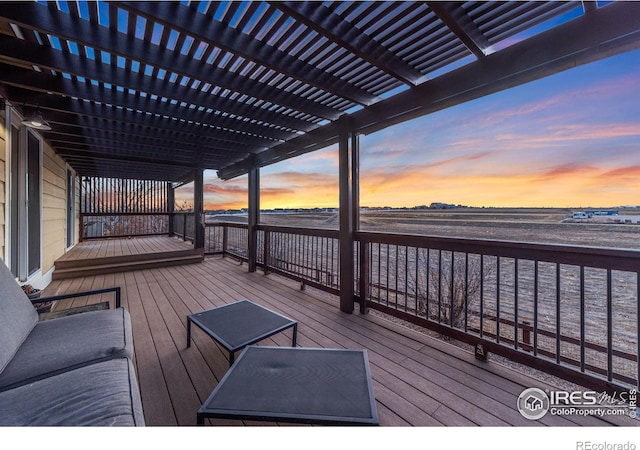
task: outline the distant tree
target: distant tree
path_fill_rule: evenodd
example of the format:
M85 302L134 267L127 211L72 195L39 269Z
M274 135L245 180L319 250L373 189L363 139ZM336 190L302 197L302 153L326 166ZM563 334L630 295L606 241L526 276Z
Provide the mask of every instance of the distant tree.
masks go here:
M175 206L174 210L176 211L185 212L190 212L194 210L194 206L193 202L189 201L184 201L180 204Z
M481 268L482 260L479 255L471 255L467 258L466 254L446 251L433 251L428 252L424 249L419 249L417 253L418 262L417 267L417 280L415 273L408 273L408 291L416 294L416 305L418 314L426 316L432 320L447 324L456 328L464 328L466 310L468 319L473 315L479 302L483 279L491 275L493 265L489 264Z

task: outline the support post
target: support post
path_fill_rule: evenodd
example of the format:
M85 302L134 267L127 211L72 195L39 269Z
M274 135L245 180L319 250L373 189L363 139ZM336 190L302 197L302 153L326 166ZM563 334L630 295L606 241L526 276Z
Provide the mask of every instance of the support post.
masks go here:
M364 241L360 241L360 259L359 263L360 269L359 271L360 275L359 284L360 306L360 314L368 314L367 301L369 297L369 283L370 261L371 259L369 242Z
M175 230L174 224L175 206L175 189L171 182L167 182L167 201L168 223L168 230L169 236L174 236Z
M196 169L194 172L194 249L200 249L204 248L204 228L203 224L204 212L204 196L203 173L203 169ZM185 236L186 234L186 228L185 230Z
M78 215L78 230L79 242L83 242L84 238L84 217L83 213L84 211L83 207L84 203L84 177L78 173L78 179L80 180L79 185L79 207L80 211ZM11 245L15 245L13 242Z
M265 276L269 273L270 246L271 246L270 238L270 234L269 230L265 229L264 231L263 252L263 268Z
M257 267L258 246L257 243L257 226L260 220L260 195L259 178L259 168L253 164L252 165L248 173L248 272L255 272Z
M351 171L352 175L351 184L352 194L351 192L352 206L353 227L354 231L358 231L360 228L360 179L359 175L360 161L359 135L354 133L351 137Z
M352 153L350 132L345 122L339 136L339 242L340 254L339 258L340 266L340 310L352 314L354 307L354 228L352 176L351 166L352 160Z

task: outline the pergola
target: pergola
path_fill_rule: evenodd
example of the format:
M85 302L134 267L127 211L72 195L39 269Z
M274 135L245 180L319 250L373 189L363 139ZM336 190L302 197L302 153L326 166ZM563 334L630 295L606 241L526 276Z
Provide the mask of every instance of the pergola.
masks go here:
M203 206L203 169L215 169L222 180L249 174L249 270L255 270L256 233L254 229L259 220L259 168L338 143L340 164L341 308L346 311L353 309L353 233L358 227L358 136L581 65L640 47L640 2L618 2L601 6L596 2L451 2L429 1L395 2L285 2L281 1L211 2L121 2L54 1L31 3L0 2L0 92L11 104L27 112L39 109L53 128L42 133L49 144L79 175L181 182L194 181L196 223L200 223ZM543 31L532 35L523 32L544 24ZM203 244L203 235L196 231L196 246Z

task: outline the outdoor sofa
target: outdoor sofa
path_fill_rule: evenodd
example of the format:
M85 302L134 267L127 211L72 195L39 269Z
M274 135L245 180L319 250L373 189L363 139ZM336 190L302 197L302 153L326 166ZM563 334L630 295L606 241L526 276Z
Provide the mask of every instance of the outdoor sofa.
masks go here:
M132 360L133 354L132 332L129 313L119 305L119 296L115 309L88 312L42 321L33 305L4 263L0 263L0 426L144 426L144 420L139 390ZM67 296L58 296L51 299L60 299Z

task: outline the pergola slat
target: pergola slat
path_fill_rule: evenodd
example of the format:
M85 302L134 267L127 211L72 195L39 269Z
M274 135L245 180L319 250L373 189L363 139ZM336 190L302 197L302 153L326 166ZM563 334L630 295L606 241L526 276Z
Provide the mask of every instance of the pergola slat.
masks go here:
M117 4L139 14L154 18L165 23L174 25L184 31L197 35L208 42L266 66L292 77L303 80L307 83L325 91L364 105L370 104L376 101L375 97L341 80L307 65L274 47L269 46L217 21L213 21L206 16L190 8L185 8L174 2L147 3L143 2L117 2ZM259 60L255 55L260 55Z

